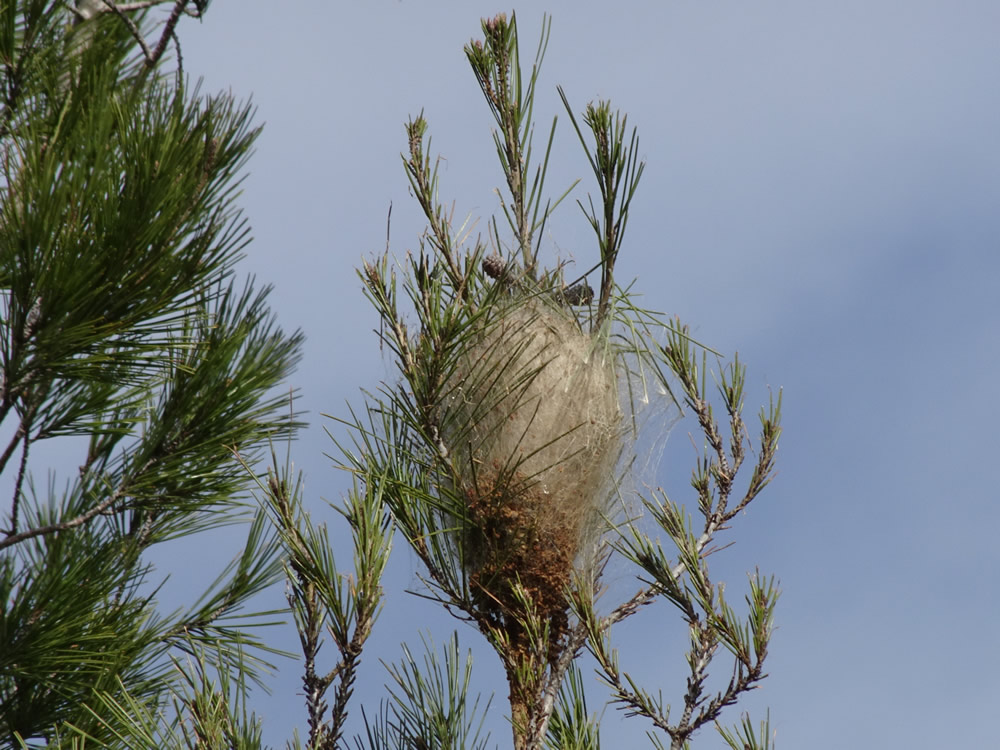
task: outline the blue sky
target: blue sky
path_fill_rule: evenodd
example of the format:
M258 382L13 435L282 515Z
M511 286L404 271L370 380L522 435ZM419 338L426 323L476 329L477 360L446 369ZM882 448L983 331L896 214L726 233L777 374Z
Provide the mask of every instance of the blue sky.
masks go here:
M637 276L648 306L682 318L703 341L749 364L748 413L767 401L769 388L784 388L785 419L777 479L733 530L735 545L713 558L713 572L737 589L756 565L780 578L782 589L768 680L745 704L757 718L769 706L779 748L993 747L1000 649L990 634L999 615L996 461L1000 211L1000 5L994 2L840 1L826 2L690 3L537 3L516 7L526 58L533 51L544 10L555 18L538 97L540 131L561 111L555 87L562 83L578 112L592 98L610 98L639 130L646 167L619 265L619 279ZM225 89L254 101L264 127L241 200L256 235L243 268L276 286L272 302L283 324L307 333L306 360L294 379L313 424L292 450L317 518L332 518L320 498L339 499L348 481L331 467L327 419L392 373L371 331L376 324L353 270L363 256L384 248L387 207L392 203L392 250L402 257L423 228L400 165L406 117L424 111L442 162L442 198L483 222L498 207L489 115L461 52L483 17L511 8L478 2L219 2L201 23L181 23L186 70L210 91ZM442 642L457 624L463 645L474 649L480 689L498 691L489 724L500 747L509 745L502 672L476 633L402 591L416 582L417 560L399 543L386 582L390 598L365 659L353 706L377 704L386 675L378 660L396 660L402 640L417 648L422 628ZM625 669L678 705L683 688L680 654L687 636L665 606L634 617L616 635ZM306 725L296 665L288 662L259 706L273 744ZM583 217L568 202L560 209L542 247L589 264L597 253ZM656 482L684 502L693 454L686 421L673 430ZM592 189L579 145L562 115L549 185L553 190L583 176L577 198ZM607 748L647 746L642 719L623 720L608 708L603 739ZM174 574L175 587L196 576L201 562ZM694 747L721 746L707 730Z

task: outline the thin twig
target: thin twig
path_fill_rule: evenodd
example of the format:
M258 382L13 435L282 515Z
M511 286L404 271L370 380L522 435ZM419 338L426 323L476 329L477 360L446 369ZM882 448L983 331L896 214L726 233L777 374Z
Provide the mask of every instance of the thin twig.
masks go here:
M181 47L178 35L176 34L176 30L171 30L171 37L174 42L175 46L177 62L177 75L178 81L183 81L184 77L183 60Z
M145 63L148 68L154 67L162 56L169 41L174 39L178 52L178 64L181 65L180 46L175 33L175 28L182 14L187 13L196 17L200 17L201 13L200 7L196 14L185 11L190 0L173 0L174 4L155 48L150 48L143 34L135 22L127 15L128 11L139 10L162 4L171 0L149 0L141 2L117 4L114 0L100 0L123 21L142 50L145 59Z
M601 632L606 631L611 625L632 615L642 607L652 603L660 593L656 587L649 587L639 591L628 600L620 605L607 616L601 620L600 627Z
M23 420L21 424L8 444L0 458L0 474L2 474L6 467L6 465L12 455L21 439L26 437Z
M660 587L653 586L640 590L629 599L618 606L608 615L601 619L599 629L603 633L614 624L634 614L642 607L652 603L660 595ZM695 544L697 556L701 556L706 546L711 542L714 535L721 527L722 523L721 519L713 515L707 521L704 531ZM679 579L687 567L683 562L679 562L671 571L671 576L675 581Z
M171 2L174 0L145 0L140 2L134 2L118 4L117 7L119 10L127 12L144 9L163 4L167 2ZM103 0L104 3L110 7L114 4L108 0Z
M187 4L188 0L176 0L174 7L167 19L163 32L151 59L147 59L147 66L152 67L156 64L166 48L168 41L173 34L175 28L184 9Z
M89 511L69 521L34 528L15 534L10 535L0 541L0 550L29 539L74 528L83 525L108 509L119 499L120 495L116 493L103 501Z
M19 533L9 535L0 541L0 550L29 539L75 528L87 523L97 516L104 513L123 497L127 494L128 488L127 482L123 482L114 493L96 505L88 511L70 520L25 530ZM148 470L154 461L150 460L136 474L141 474Z
M30 444L30 440L25 437L19 469L15 484L14 494L12 499L11 524L11 529L8 535L12 535L17 534L19 509L22 492L23 481L25 476L27 462Z
M136 24L126 13L126 8L119 6L112 0L102 0L123 22L129 30L141 49L148 65L153 53L149 47L141 31Z

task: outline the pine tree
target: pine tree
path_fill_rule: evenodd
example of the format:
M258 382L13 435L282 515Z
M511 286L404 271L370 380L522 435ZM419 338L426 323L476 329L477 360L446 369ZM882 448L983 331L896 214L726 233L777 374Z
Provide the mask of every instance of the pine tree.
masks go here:
M339 565L326 528L312 523L289 464L257 477L253 463L262 447L292 436L298 424L277 387L297 363L302 336L280 331L261 291L235 277L235 264L250 235L234 203L243 166L256 135L249 108L225 96L205 96L185 82L176 30L181 17L204 13L206 2L140 2L18 0L0 9L2 188L0 275L3 295L0 472L10 480L0 540L0 741L5 747L260 748L262 726L247 708L248 691L271 647L259 629L273 613L247 614L250 598L284 576L301 650L308 734L290 747L343 748L353 685L383 601L381 580L396 533L422 562L426 594L484 636L505 669L513 748L599 748L600 732L579 658L588 653L615 705L648 725L654 747L685 748L700 728L714 724L735 750L770 747L769 728L744 717L734 730L717 724L724 710L763 680L778 592L773 577L751 574L741 615L706 564L730 526L771 481L780 431L781 393L761 409L755 445L743 420L746 369L693 340L683 323L640 307L634 291L615 277L632 203L643 174L637 131L607 101L588 104L580 117L558 90L597 184L594 196L576 202L595 233L592 267L575 270L539 248L548 220L576 184L549 198L544 183L557 125L553 120L541 159L533 146L535 97L550 28L546 20L531 70L522 69L516 19L502 14L488 20L464 52L495 121L493 139L504 181L502 210L483 239L463 230L439 201L440 183L423 114L407 123L402 167L429 225L416 250L398 264L387 249L359 269L360 283L381 319L380 338L399 371L344 420L354 442L337 447L355 482L340 509L353 534L353 566ZM472 659L460 652L457 635L389 667L388 698L364 711L356 748L487 748L481 717L494 705L468 695ZM613 646L614 626L659 600L673 604L691 634L677 712L629 675ZM245 550L189 608L169 616L159 612L149 551L239 519L247 521ZM645 492L633 474L642 450L665 426L661 415L684 411L705 442L691 477L692 511L663 491ZM36 445L58 439L81 450L76 467L39 487ZM603 572L615 556L636 567L637 589L622 601L606 601ZM256 487L260 505L245 502L247 486Z
M282 332L267 304L268 291L238 277L235 266L251 236L236 204L242 170L257 134L250 107L225 95L207 96L185 82L175 27L183 15L200 15L205 3L172 1L165 14L152 3L84 2L76 8L51 0L12 0L0 3L0 270L2 379L0 383L0 467L7 496L0 537L0 745L65 747L255 746L260 732L240 701L270 648L256 626L269 618L244 611L250 598L281 576L280 546L256 503L247 504L248 464L269 441L289 436L298 427L286 392L276 391L299 359L301 335ZM242 522L246 550L182 611L167 615L157 610L156 589L163 576L150 565L149 552L224 524ZM42 445L54 441L80 453L71 467L54 467L32 460Z
M767 722L756 728L746 716L734 730L715 724L724 710L763 680L778 593L774 578L752 573L741 615L710 574L707 560L728 528L772 480L780 431L781 393L760 410L756 447L742 418L747 372L737 356L728 362L692 338L686 325L640 306L631 285L620 286L614 273L642 172L637 131L606 101L588 104L579 118L561 88L560 97L596 182L597 194L577 203L595 236L593 266L571 274L563 259L544 260L539 244L549 218L575 185L549 198L544 182L557 126L553 120L541 159L534 147L534 105L551 23L546 22L531 70L521 66L516 19L501 14L482 23L483 38L468 43L465 54L494 120L493 140L504 181L501 216L491 219L487 238L473 236L440 201L441 184L423 113L407 122L403 168L428 224L416 247L399 263L387 247L358 271L366 295L380 317L379 340L396 364L399 380L384 383L344 420L354 441L339 448L356 482L343 510L354 534L356 558L349 574L337 568L322 531L311 527L286 470L275 474L268 488L269 505L290 551L290 600L302 636L310 749L339 746L360 654L381 606L380 579L395 527L423 563L424 594L479 631L504 666L514 750L599 747L599 722L588 710L578 657L589 651L614 705L650 723L653 746L685 749L700 727L717 725L725 742L737 750L771 746ZM354 738L357 748L482 748L480 704L467 696L471 663L452 638L439 654L429 642L422 662L405 647L403 661L389 668L389 696L377 714L365 712L366 734ZM678 712L629 676L612 644L613 626L659 600L675 605L690 633ZM694 513L662 491L645 492L633 475L643 447L658 440L665 424L655 415L671 411L688 413L705 444L691 477ZM604 569L614 555L634 564L639 582L634 594L620 602L601 601ZM318 668L325 624L340 656L328 671ZM722 677L709 671L728 654ZM752 455L749 479L737 476Z

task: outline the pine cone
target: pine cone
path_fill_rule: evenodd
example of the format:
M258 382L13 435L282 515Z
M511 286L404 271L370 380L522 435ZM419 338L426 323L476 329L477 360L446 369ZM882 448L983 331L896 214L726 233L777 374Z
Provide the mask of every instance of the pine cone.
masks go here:
M506 265L502 257L496 254L494 254L484 258L482 262L484 272L490 277L494 279L499 279L504 273Z
M580 282L570 287L567 287L562 290L562 297L567 304L574 306L581 306L590 304L594 296L594 292L592 288L584 282Z

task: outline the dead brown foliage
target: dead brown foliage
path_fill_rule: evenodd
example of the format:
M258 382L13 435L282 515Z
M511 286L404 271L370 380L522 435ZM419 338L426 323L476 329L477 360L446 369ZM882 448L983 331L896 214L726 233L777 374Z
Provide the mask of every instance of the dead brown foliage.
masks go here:
M571 512L567 504L558 502L538 483L526 482L517 475L506 477L500 471L479 472L476 483L465 491L468 515L464 543L466 570L480 612L492 626L503 628L515 653L525 656L533 649L525 624L532 617L549 625L549 658L555 658L558 644L568 627L568 605L565 593L571 579L580 543L584 517L576 510ZM534 613L526 611L525 601L514 592L519 583Z

